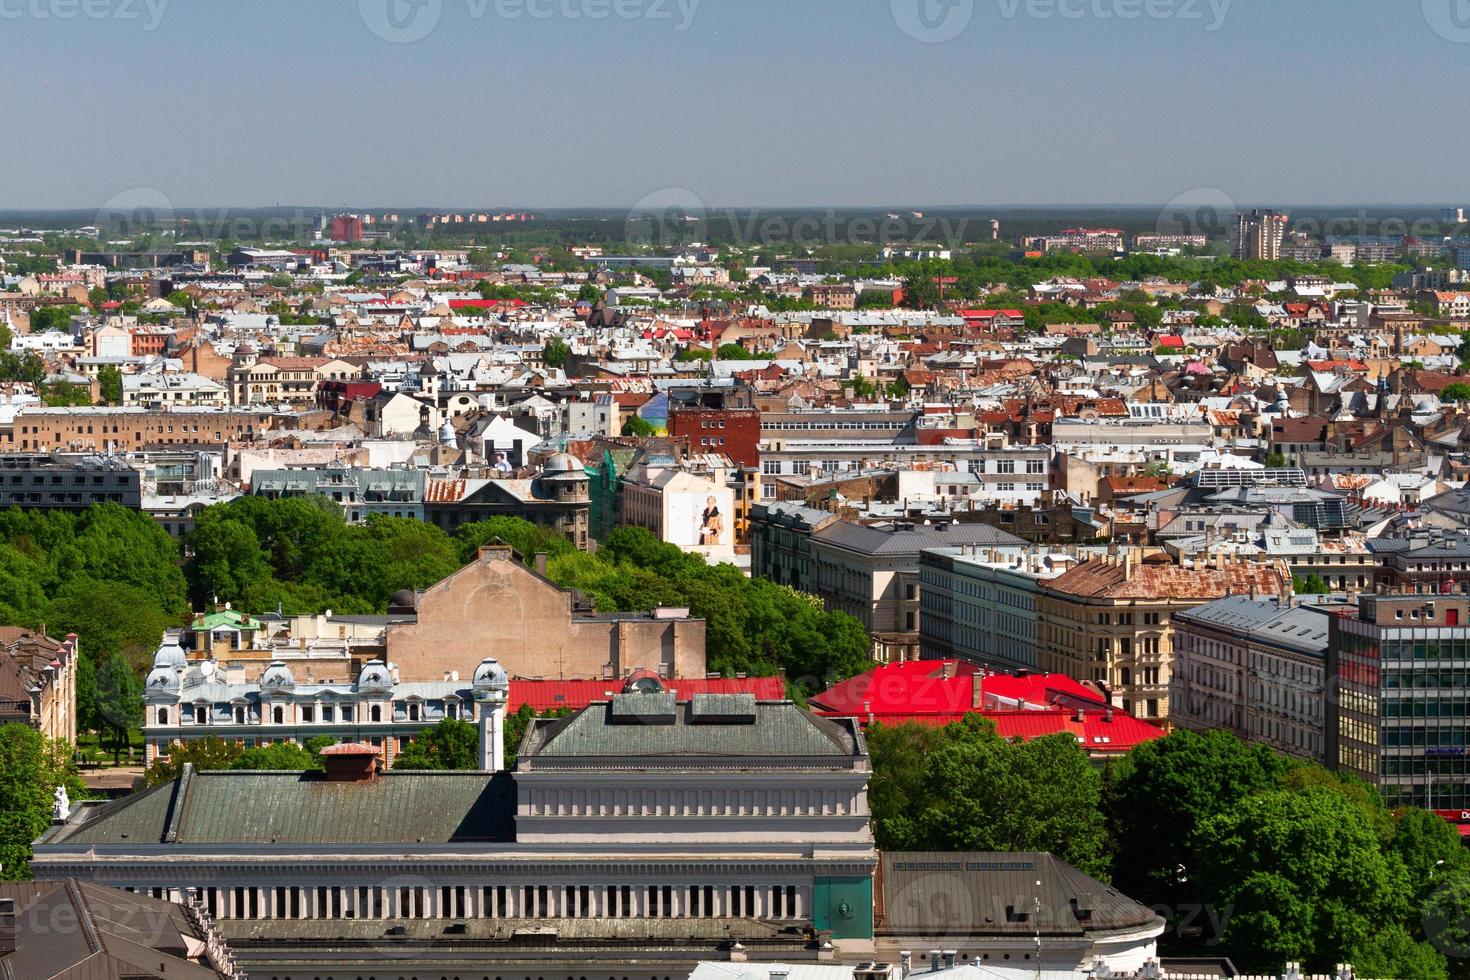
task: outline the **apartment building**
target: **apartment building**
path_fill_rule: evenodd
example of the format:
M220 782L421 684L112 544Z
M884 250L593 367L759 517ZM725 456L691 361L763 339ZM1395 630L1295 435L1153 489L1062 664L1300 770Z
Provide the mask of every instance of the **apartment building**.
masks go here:
M839 520L814 531L811 536L812 591L823 598L827 610L847 612L862 623L872 636L874 658L880 662L916 659L919 655L921 593L920 554L925 548L963 546L992 549L998 553L1019 554L1024 541L988 525L948 523L924 524L902 521L868 525Z
M1231 233L1232 256L1237 259L1275 261L1281 259L1281 248L1289 218L1286 214L1257 209L1249 212L1240 212L1235 215Z
M1114 705L1140 718L1159 720L1169 717L1174 614L1233 593L1290 596L1291 576L1283 562L1236 562L1217 557L1213 563L1180 565L1144 558L1132 548L1121 553L1087 560L1045 583L1038 598L1037 641L1041 669L1099 683L1111 692Z
M1331 613L1336 608L1326 605L1296 605L1277 596L1232 595L1175 613L1171 686L1171 720L1180 727L1196 730L1223 729L1286 754L1319 762L1324 761L1324 675Z
M1044 556L1030 551L1004 557L993 551L971 551L953 547L924 549L920 555L920 581L919 656L926 660L959 659L998 670L1039 669L1036 638L1037 608L1041 583L1061 574L1073 561L1068 555Z

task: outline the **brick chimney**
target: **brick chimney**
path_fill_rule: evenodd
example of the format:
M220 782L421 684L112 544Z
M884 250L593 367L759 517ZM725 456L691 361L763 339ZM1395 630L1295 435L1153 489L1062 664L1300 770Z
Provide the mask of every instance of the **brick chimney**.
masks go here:
M380 756L378 748L366 743L344 743L323 748L320 754L324 762L327 780L338 782L370 782L376 778Z

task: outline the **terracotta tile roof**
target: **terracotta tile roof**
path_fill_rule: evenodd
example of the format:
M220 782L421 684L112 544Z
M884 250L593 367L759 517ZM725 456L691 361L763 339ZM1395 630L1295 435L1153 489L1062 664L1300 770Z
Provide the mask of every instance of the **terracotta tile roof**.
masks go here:
M1253 589L1266 594L1278 594L1290 585L1290 574L1280 561L1265 563L1233 563L1218 567L1190 567L1134 562L1126 566L1123 561L1093 559L1081 563L1045 584L1048 591L1085 598L1132 599L1213 600L1231 594L1248 593Z

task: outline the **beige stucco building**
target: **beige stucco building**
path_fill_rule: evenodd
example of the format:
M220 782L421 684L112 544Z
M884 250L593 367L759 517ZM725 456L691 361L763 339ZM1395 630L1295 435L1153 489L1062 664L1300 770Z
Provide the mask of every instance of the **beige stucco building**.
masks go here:
M1291 577L1286 565L1279 561L1249 563L1223 560L1178 565L1153 559L1146 561L1132 548L1122 554L1085 561L1042 585L1037 599L1037 640L1040 669L1106 685L1115 705L1142 719L1168 718L1173 646L1173 614L1231 594L1291 595Z
M483 547L477 560L415 596L412 621L388 623L385 640L388 659L397 666L404 680L436 680L468 663L495 657L513 677L541 677L557 679L620 678L634 670L647 669L663 677L702 677L705 672L705 621L689 617L687 609L658 609L645 613L597 614L577 592L561 589L539 572L515 560L509 547Z

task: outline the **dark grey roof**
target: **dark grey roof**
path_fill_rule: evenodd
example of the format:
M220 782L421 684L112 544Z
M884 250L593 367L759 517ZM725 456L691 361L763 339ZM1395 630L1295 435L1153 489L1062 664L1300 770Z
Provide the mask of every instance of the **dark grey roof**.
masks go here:
M1308 606L1290 606L1283 608L1275 598L1253 599L1246 595L1232 595L1175 613L1176 621L1192 622L1248 637L1253 640L1316 656L1324 656L1328 643L1329 621L1325 611Z
M861 737L851 720L819 718L789 702L757 702L753 697L709 698L697 695L689 701L672 704L670 696L659 694L622 694L563 719L540 719L529 728L518 753L518 767L531 770L594 764L610 768L688 764L706 767L728 763L747 767L753 758L763 765L787 767L850 767L867 753Z
M49 980L61 976L91 980L135 980L158 977L185 980L218 980L215 970L187 959L190 943L198 943L200 935L177 905L101 886L64 880L0 883L0 896L16 902L18 932L16 952L0 956L0 980Z
M920 524L901 522L879 525L864 525L846 521L836 521L813 532L813 539L848 550L872 555L895 556L912 555L916 560L920 551L926 548L965 545L1002 546L1023 546L1025 542L1014 535L982 523Z
M511 840L515 793L509 774L464 771L391 771L365 782L328 781L322 773L227 771L196 771L187 766L184 776L114 802L79 810L76 823L60 827L44 838L45 843L62 845L175 843L182 844L405 844Z
M999 935L1080 936L1157 927L1161 932L1165 922L1150 909L1046 852L884 852L881 857L881 917L877 927L878 935L913 935L957 937Z

